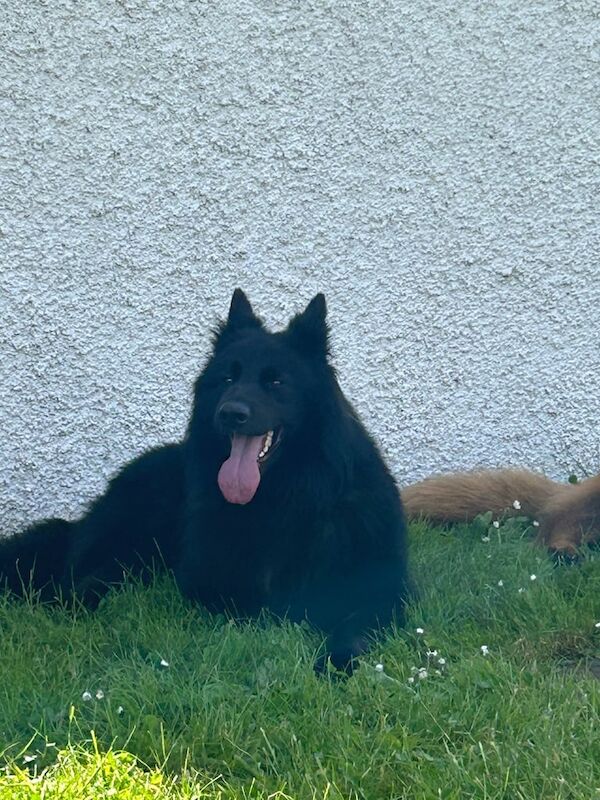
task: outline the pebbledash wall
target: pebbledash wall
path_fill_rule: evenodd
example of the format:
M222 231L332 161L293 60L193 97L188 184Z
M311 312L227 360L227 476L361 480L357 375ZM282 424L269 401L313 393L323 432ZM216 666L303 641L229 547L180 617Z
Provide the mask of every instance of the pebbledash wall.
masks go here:
M242 285L268 322L279 327L320 289L328 296L335 359L344 388L376 436L402 484L440 470L512 464L542 469L553 476L600 468L600 18L592 0L399 3L376 0L230 0L101 0L16 3L0 0L2 55L0 62L0 421L0 525L5 533L46 514L76 515L124 462L145 448L183 436L193 380L207 353L207 332L226 311L231 290Z

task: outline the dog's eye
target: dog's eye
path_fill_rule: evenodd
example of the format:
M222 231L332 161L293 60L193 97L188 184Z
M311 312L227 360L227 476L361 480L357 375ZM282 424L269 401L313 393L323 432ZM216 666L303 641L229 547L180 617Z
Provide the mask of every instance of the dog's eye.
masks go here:
M233 361L228 367L223 369L223 382L226 384L230 384L236 381L240 378L241 372L241 367L238 361Z
M261 378L263 385L267 387L273 387L280 386L282 382L279 374L275 370L271 369L267 369L262 373Z

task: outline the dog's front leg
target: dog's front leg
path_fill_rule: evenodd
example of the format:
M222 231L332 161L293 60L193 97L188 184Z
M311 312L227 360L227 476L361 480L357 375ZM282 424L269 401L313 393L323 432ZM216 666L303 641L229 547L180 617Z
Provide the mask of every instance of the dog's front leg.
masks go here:
M405 573L401 563L369 563L360 569L345 575L332 575L325 585L314 591L307 612L308 619L327 633L326 651L316 663L315 670L322 673L330 663L336 669L351 674L357 665L356 658L368 648L372 634L388 625L394 620L399 624L403 623L407 590Z

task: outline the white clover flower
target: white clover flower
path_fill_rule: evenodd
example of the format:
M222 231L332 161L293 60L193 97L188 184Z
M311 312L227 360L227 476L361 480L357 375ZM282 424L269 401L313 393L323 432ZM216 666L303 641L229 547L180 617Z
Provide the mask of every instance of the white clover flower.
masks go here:
M499 587L503 587L504 585L504 583L502 579L500 579L497 583L497 584Z
M446 664L446 659L442 657L441 656L438 660L438 664L441 666L445 666Z
M375 666L375 670L380 673L384 672L384 667L382 663L377 663Z
M169 662L167 662L163 657L160 662L160 666L166 668L170 666Z
M123 714L124 712L124 710L123 706L119 705L116 710L116 712L119 716Z
M534 520L533 519L532 524L535 527L539 527L540 525L539 521L538 520Z
M101 700L104 699L105 695L103 690L99 689L98 689L95 695L97 700Z
M594 626L596 629L600 629L600 621L594 624L596 625Z
M418 627L416 628L416 632L419 636L420 635L424 634L424 630L422 627Z
M498 520L494 520L492 523L493 527L497 529L500 527L500 523Z
M512 505L514 509L519 510L521 509L521 504L519 500L514 500Z
M433 658L437 656L438 655L438 651L436 650L427 650L426 654L427 658Z
M418 678L421 680L425 679L428 677L428 673L427 669L423 668L420 668L418 674Z
M486 535L485 535L481 537L481 541L484 542L490 542L490 536Z
M487 656L489 653L489 649L487 645L482 645L480 648L482 655Z
M93 700L92 699L92 695L89 691L85 691L82 695L82 700L86 702Z
M408 683L411 684L413 684L415 682L415 678L412 676L411 675L408 679Z
M519 595L520 594L525 592L525 589L522 587L521 586L518 590Z
M530 581L535 581L537 578L538 577L534 574L531 574L530 577Z

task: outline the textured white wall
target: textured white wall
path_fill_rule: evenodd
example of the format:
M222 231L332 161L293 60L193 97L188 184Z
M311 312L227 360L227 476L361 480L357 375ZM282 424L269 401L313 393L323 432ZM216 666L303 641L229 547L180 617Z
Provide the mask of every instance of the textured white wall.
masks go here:
M0 522L6 532L39 515L77 513L121 464L147 446L179 438L185 427L193 378L206 353L206 334L237 284L243 286L267 320L278 326L316 291L325 290L330 306L335 355L344 388L363 414L403 482L441 469L515 463L563 476L577 463L599 468L600 300L598 197L600 190L600 24L595 2L568 0L403 3L378 0L233 0L226 2L179 0L0 1L0 209Z

